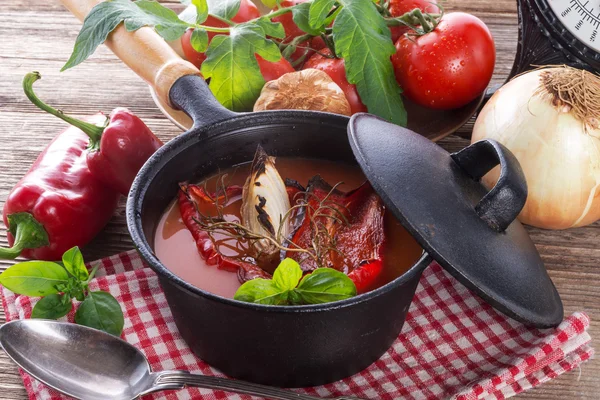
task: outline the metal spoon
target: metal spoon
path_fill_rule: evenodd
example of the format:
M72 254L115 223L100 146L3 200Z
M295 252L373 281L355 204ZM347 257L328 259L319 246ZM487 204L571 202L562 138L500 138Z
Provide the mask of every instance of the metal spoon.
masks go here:
M180 389L189 386L221 390L279 400L316 400L316 397L277 388L235 380L192 374L185 371L173 371L151 372L151 368L145 356L135 347L115 336L90 328L76 324L46 320L32 319L30 320L17 320L7 323L0 327L0 344L12 360L28 373L47 385L65 394L79 399L92 400L104 400L108 398L115 400L128 400L160 390ZM352 397L339 397L334 400L360 400Z

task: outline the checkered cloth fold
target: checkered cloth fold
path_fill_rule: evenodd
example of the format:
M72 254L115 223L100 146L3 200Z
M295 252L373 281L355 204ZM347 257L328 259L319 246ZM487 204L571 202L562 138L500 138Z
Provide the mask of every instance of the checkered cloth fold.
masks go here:
M576 313L567 318L558 328L542 330L528 328L498 312L455 280L435 263L425 270L408 314L402 333L385 355L365 370L349 378L328 385L296 390L321 397L349 395L367 399L456 399L461 400L506 398L536 386L576 367L593 356L588 333L589 319L584 313ZM155 273L146 267L136 252L130 251L92 263L100 265L97 276L90 284L91 289L109 291L118 299L125 313L125 325L122 337L145 353L154 370L182 369L201 374L223 376L220 372L194 356L179 334ZM146 399L248 399L252 397L196 388L188 388L184 390L156 393ZM28 318L37 298L20 297L2 287L3 306L8 320ZM31 400L67 398L20 371ZM63 318L72 321L73 313Z

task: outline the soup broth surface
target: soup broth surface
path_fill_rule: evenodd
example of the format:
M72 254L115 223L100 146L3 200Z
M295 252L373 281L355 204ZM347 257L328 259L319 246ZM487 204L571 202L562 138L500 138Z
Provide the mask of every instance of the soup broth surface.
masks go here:
M208 266L198 253L193 237L182 221L177 201L175 199L168 207L158 224L154 240L155 253L164 265L181 278L199 288L227 298L232 298L240 285L237 274L219 269L215 266ZM349 191L358 187L366 180L359 167L324 160L292 158L276 158L277 170L283 179L288 178L295 180L305 187L310 179L316 175L320 175L331 185L344 182L337 188L342 191ZM422 253L421 247L394 217L391 213L386 211L384 218L386 241L384 245L384 269L378 280L370 290L380 287L403 274L418 260ZM216 188L218 180L223 174L227 174L226 181L228 185L243 185L250 172L250 162L224 171L206 180L207 188ZM230 204L223 210L227 220L240 219L241 197L232 199ZM228 255L227 245L220 245L219 249L224 255ZM222 238L225 244L235 240Z

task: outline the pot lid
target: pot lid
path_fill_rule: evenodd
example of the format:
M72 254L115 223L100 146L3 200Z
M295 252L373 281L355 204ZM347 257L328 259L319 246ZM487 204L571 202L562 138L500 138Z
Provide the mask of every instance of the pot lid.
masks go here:
M492 140L482 140L452 155L434 143L411 131L368 114L357 114L351 118L348 129L349 140L354 154L364 173L387 207L428 253L444 268L463 284L478 294L496 309L523 323L540 328L557 326L563 319L562 302L528 233L516 218L526 202L527 190L524 175L514 155L502 145ZM479 182L480 178L499 163L501 167L501 175L495 187L490 192Z

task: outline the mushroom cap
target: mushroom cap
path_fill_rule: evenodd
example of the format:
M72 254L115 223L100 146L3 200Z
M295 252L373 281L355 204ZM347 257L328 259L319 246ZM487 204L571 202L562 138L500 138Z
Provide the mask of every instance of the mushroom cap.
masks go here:
M351 112L350 105L343 91L325 72L313 68L285 74L276 80L267 82L263 88L259 97L254 106L254 111L285 109L308 110L330 112L350 116Z

